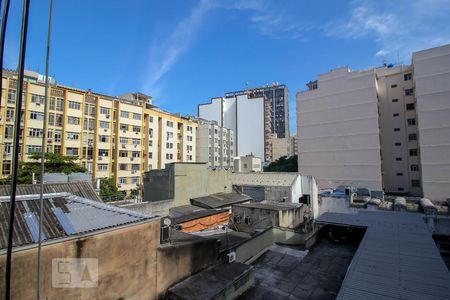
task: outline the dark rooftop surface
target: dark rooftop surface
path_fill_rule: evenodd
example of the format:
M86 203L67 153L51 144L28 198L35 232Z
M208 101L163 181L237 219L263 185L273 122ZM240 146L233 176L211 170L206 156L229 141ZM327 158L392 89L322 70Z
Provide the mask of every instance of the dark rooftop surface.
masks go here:
M251 197L244 194L232 193L217 193L206 196L193 198L189 200L191 200L191 204L197 206L209 209L213 209L226 207L234 204L246 202L251 200Z
M65 192L84 198L89 199L94 201L103 202L94 189L91 183L86 181L76 181L78 182L58 183L52 183L44 184L44 194ZM17 186L16 195L36 195L40 193L40 184L24 184ZM0 185L0 196L10 196L10 185Z
M192 276L169 289L169 294L176 295L180 299L205 300L213 299L229 285L241 278L251 271L252 267L242 263L235 262L230 264L223 264L211 267L203 271Z
M421 215L413 213L360 211L356 213L325 213L318 218L316 222L320 224L341 225L367 228L363 238L353 259L338 295L338 299L391 299L450 299L450 274Z
M255 286L251 288L245 293L238 298L239 300L250 299L269 299L273 300L282 299L290 300L299 299L335 299L346 273L349 264L356 250L356 246L341 244L335 244L325 239L321 239L313 248L308 251L274 245L253 263L255 278Z
M255 203L250 203L236 204L232 206L242 207L255 208L270 210L277 210L275 211L283 210L287 210L296 209L300 208L303 205L299 203L290 203L264 202L253 202Z
M175 217L171 217L172 224L178 224L201 218L218 214L223 212L227 212L229 210L223 209L219 210L209 209L199 209L201 210L194 211L183 215L179 215Z
M148 216L100 202L86 199L66 193L44 194L43 217L43 240L51 240L81 234L141 221L153 218ZM39 195L33 195L31 196L17 196L16 203L13 243L13 247L37 243L38 239L39 213ZM0 250L4 249L7 245L9 206L9 197L0 197Z

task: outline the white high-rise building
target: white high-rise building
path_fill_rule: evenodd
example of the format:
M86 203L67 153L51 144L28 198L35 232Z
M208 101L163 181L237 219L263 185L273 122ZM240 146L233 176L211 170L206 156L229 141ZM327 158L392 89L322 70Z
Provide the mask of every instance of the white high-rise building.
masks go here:
M219 126L231 129L234 132L235 138L234 150L235 156L243 156L252 154L269 162L271 156L269 137L271 132L270 125L271 116L270 109L270 105L266 99L262 97L256 97L252 98L250 95L245 94L236 96L213 98L210 103L198 105L198 114L199 118L207 120L216 121Z
M390 193L398 193L428 197L435 200L444 200L450 193L450 45L413 53L413 64L409 66L386 66L360 71L351 71L346 67L335 69L328 73L319 75L318 80L308 83L309 90L297 94L298 139L302 146L299 150L299 171L316 177L320 188L333 188L341 184L380 190Z
M225 168L223 169L233 168L234 146L234 134L232 130L218 125L217 121L210 121L202 119L198 119L197 137L196 144L197 151L196 154L196 162L207 162L208 167L213 168Z

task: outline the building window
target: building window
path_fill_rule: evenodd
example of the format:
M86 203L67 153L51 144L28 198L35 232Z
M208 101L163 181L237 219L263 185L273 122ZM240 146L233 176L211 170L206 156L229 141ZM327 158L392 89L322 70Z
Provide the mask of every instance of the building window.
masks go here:
M191 136L187 136L187 141L193 141L193 137Z
M393 104L394 102L398 102L398 99L392 99Z
M5 161L3 162L2 175L10 175L11 169L11 161Z
M406 104L406 109L409 110L414 110L415 108L415 104L413 103L410 103Z
M60 98L57 98L56 105L56 110L59 111L63 111L64 107L64 100Z
M67 132L67 139L70 140L79 140L79 134L74 132Z
M100 121L99 126L101 128L105 129L109 129L109 122L104 121Z
M66 148L66 155L69 156L78 156L79 152L79 149L77 148Z
M120 113L120 117L125 118L129 118L129 112L125 111L122 111L121 109Z
M100 107L100 114L106 115L110 115L110 109L106 107Z
M57 142L61 142L62 140L62 131L56 130L55 129L54 136L54 141Z
M134 125L132 130L134 131L132 132L139 133L140 133L141 129L140 126L136 126Z
M414 95L414 90L412 89L405 89L405 94L406 96L410 96Z
M100 135L99 138L100 142L105 143L109 143L109 136L104 135Z
M166 143L166 148L169 149L173 149L173 143Z
M31 102L33 103L42 104L44 103L45 98L44 96L32 94L31 98Z
M128 169L128 165L126 164L119 164L119 170L122 171L127 171Z
M398 117L399 115L399 113L395 113L394 112L393 117Z
M98 152L98 156L107 157L109 156L109 150L105 149L99 149Z
M119 140L121 144L128 144L128 138L124 137L120 137Z
M153 123L153 116L149 116L149 122L152 123Z
M61 114L55 114L56 119L55 120L55 126L57 126L61 127L63 122L63 115Z
M166 132L166 139L168 140L172 138L173 138L174 135L173 132Z
M402 143L399 142L395 143L395 146L401 146L401 144Z
M75 125L80 125L80 118L76 117L69 116L68 119L68 124Z
M43 129L33 128L29 128L29 137L39 137L43 136Z
M403 176L403 173L401 172L399 172L395 175L399 176Z
M409 123L407 124L411 126L416 125L416 121L415 118L410 118L406 121Z
M153 153L151 152L149 152L149 158L152 159L153 157Z
M166 123L167 127L171 127L172 129L173 125L173 122L171 121L166 121Z
M136 120L141 120L141 114L134 113L133 115L133 119Z
M411 180L411 183L412 187L420 187L420 180Z
M134 171L139 171L140 169L140 164L132 164L131 166L131 170Z
M394 128L395 133L396 132L400 131L400 128Z
M10 104L15 104L16 98L16 91L14 90L9 89L8 92L7 102Z
M119 151L119 157L125 158L123 157L128 157L128 151L121 151L123 150Z
M409 141L413 141L417 140L417 135L414 133L410 134L408 134L408 139Z
M131 179L131 183L134 184L139 184L140 178L138 177L132 177Z
M32 111L30 111L30 119L35 120L43 120L44 118L44 113L40 112Z
M402 161L402 158L400 157L398 157L397 156L396 161Z
M70 109L81 110L81 103L73 101L69 101L69 107Z
M40 153L42 152L42 148L43 147L34 145L31 145L27 146L27 154Z
M400 187L399 186L398 191L404 191L404 188L402 187Z
M120 124L120 130L125 131L129 130L128 129L128 125L126 124Z
M414 164L410 166L410 170L414 172L417 171L419 171L419 165Z
M404 74L404 80L407 81L412 79L412 73L408 73Z
M140 139L132 139L132 143L135 147L136 146L140 145L141 142Z
M409 152L410 156L418 156L418 149L410 149Z
M138 151L132 151L132 157L135 158L139 158L140 156L140 152Z
M391 88L397 88L397 84L393 84L395 85L391 85Z
M125 177L119 177L119 184L127 184L127 178Z
M171 160L173 159L173 154L167 153L166 155L166 159Z
M98 164L98 171L100 172L104 171L108 171L108 164Z

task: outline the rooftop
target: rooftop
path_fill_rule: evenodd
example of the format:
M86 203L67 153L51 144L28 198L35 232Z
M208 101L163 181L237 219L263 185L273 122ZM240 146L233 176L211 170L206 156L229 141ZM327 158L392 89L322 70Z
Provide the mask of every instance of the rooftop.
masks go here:
M229 211L225 209L217 209L219 210L211 209L205 209L194 206L186 205L187 206L176 207L170 210L172 224L178 224L189 221L201 218L218 214L224 212Z
M206 196L201 197L191 198L191 204L197 206L210 209L214 209L226 207L230 206L234 204L246 202L251 200L251 197L244 194L232 193L217 193Z
M240 207L257 208L262 209L279 211L280 210L288 210L300 208L303 204L299 203L292 203L272 202L254 202L252 203L235 204L234 206Z
M67 193L44 194L43 217L43 240L52 240L66 237L79 235L99 230L142 221L152 219L152 217L96 201L83 198ZM28 195L24 196L17 196L16 201L16 205L13 242L14 247L33 244L38 242L39 208L39 195ZM0 250L6 248L7 244L7 235L9 208L9 197L0 197Z
M99 202L103 202L94 189L91 183L86 181L76 181L78 182L56 183L50 183L44 184L44 194L54 193L58 193L67 192L73 195ZM17 186L16 195L35 195L40 193L40 184L23 184ZM10 185L2 185L0 188L0 196L10 196Z
M423 220L421 215L412 213L390 212L379 212L359 211L355 213L325 213L316 220L317 224L324 224L350 226L367 228L363 238L354 256L341 287L337 299L390 299L450 299L450 290L448 286L450 275L427 227Z
M296 172L259 172L255 173L233 173L232 178L232 185L246 185L269 186L291 186L296 178L301 175Z

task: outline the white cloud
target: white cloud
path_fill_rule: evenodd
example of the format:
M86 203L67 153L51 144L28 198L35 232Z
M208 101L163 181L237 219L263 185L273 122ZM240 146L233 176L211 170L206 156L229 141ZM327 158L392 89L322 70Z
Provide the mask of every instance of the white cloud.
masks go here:
M324 29L325 34L331 37L347 39L361 39L373 38L379 48L374 51L375 55L381 57L387 57L391 59L398 59L404 63L409 63L412 52L419 50L437 46L450 42L450 22L448 22L448 14L450 11L450 0L419 0L411 2L403 0L392 2L385 1L373 2L365 0L360 1L354 1L352 12L348 20L343 22L337 22L332 20Z
M182 54L186 52L196 38L199 29L208 11L213 7L210 1L205 0L201 0L193 9L188 17L179 22L166 40L160 41L154 41L148 56L149 62L143 86L143 91L152 93L161 89L158 85L160 80L173 66Z

